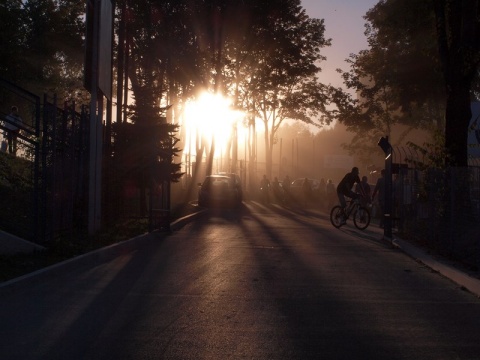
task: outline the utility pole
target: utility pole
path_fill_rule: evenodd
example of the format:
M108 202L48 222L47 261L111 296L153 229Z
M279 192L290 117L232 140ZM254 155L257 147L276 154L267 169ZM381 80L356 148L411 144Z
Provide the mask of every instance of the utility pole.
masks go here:
M91 92L90 108L89 175L89 195L88 218L88 231L91 236L101 228L102 175L103 141L102 120L104 108L104 95L108 99L111 106L112 90L112 61L113 23L114 6L111 0L87 0L87 32L84 87ZM102 53L98 50L102 47Z

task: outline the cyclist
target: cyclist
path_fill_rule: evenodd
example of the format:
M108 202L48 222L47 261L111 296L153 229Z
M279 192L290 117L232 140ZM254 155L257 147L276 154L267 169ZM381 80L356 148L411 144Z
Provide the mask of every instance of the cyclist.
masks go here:
M337 195L340 203L343 210L344 215L342 218L342 224L345 224L346 220L345 212L346 204L345 196L354 199L358 198L360 195L352 191L352 187L353 187L355 183L360 183L359 173L359 169L357 167L353 167L351 172L347 173L340 182L337 187Z

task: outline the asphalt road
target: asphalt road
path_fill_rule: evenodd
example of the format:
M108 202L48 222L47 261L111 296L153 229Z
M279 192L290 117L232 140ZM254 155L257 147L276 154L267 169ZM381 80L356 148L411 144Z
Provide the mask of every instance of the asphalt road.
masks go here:
M315 211L296 211L249 202L240 212L219 210L192 221L179 231L167 236L150 235L151 239L138 248L95 266L82 264L36 282L10 289L0 289L0 359L391 359L478 359L480 355L480 299L381 240L381 232L373 226L365 231L358 231L350 224L340 230L333 229L325 215Z

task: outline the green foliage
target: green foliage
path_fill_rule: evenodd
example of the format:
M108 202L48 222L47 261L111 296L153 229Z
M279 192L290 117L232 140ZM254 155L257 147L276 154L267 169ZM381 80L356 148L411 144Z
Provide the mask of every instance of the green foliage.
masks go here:
M419 126L428 126L432 119L424 105L437 106L445 101L445 94L436 39L436 32L434 12L430 0L406 0L401 2L395 1L381 1L365 15L367 21L366 32L370 47L368 51L360 53L360 65L367 74L373 76L374 82L388 89L398 108L402 111L401 116L403 122L420 121ZM411 110L419 108L424 110L418 118L412 118ZM438 120L436 115L432 121Z
M109 245L124 241L147 232L148 225L146 220L130 220L125 222L116 224L100 232L93 237L89 237L84 234L73 234L66 237L60 237L52 241L45 245L46 249L42 251L38 251L31 253L8 255L0 255L0 282L5 281L66 260Z
M328 97L327 88L318 82L316 75L320 70L319 63L325 59L320 53L320 49L331 44L324 36L325 29L323 20L309 18L301 7L299 0L254 1L250 0L240 2L231 0L162 2L150 0L143 0L131 4L130 10L134 15L130 24L135 46L131 48L130 57L134 69L131 73L132 89L138 102L143 85L155 92L154 101L165 101L166 96L181 102L205 90L232 98L234 107L262 119L269 131L269 137L265 137L267 152L273 145L276 131L284 119L292 119L314 124L321 113L327 113ZM325 116L321 121L330 121Z
M113 123L114 151L114 156L116 167L123 178L134 178L139 186L144 178L152 174L156 182L169 181L177 182L182 175L180 172L181 165L174 162L175 157L177 156L180 150L175 146L178 141L173 134L178 127L171 124L161 123L147 125L127 123Z
M130 219L130 220L119 222L103 230L94 236L90 237L85 234L72 234L67 237L60 237L51 242L46 245L46 250L26 254L4 255L0 255L0 282L9 280L14 278L74 257L107 246L130 239L148 232L148 219ZM198 210L187 203L176 208L172 209L170 219L172 221L184 216L194 213Z
M33 166L31 162L24 160L21 158L14 157L6 153L0 153L0 183L6 186L11 187L20 191L31 188L33 187L31 174Z
M416 1L408 0L402 2L385 0L379 2L364 15L367 21L366 32L370 48L351 55L347 62L350 66L350 70L346 72L339 69L347 88L355 92L356 97L340 89L334 89L332 96L337 106L336 117L355 135L351 144L347 146L349 150L366 158L378 153L377 142L380 137L391 134L396 124L402 124L412 128L428 129L434 131L442 128L443 113L445 108L445 95L436 41L436 32L434 14L429 0Z
M29 239L33 231L32 216L33 202L33 163L18 157L14 157L6 153L0 153L0 197L2 200L2 205L0 208L0 228L23 238Z
M432 143L425 143L421 146L412 142L407 142L407 146L413 151L410 152L417 155L415 156L410 156L406 158L407 163L411 164L412 167L419 170L436 169L445 169L446 160L450 156L447 152L445 146L445 136L439 131L435 131Z
M412 125L418 128L430 128L437 125L444 109L445 96L438 52L435 40L435 24L432 7L429 0L416 1L408 0L403 2L393 1L381 1L366 14L366 33L370 48L351 55L347 61L350 65L350 70L346 72L338 70L342 75L346 86L358 95L358 100L354 100L347 94L343 95L343 102L350 104L350 109L340 102L340 120L356 132L365 131L382 126L384 134L388 134L391 127L397 123ZM336 96L342 98L341 93Z
M265 133L265 140L267 175L271 177L272 150L278 130L284 120L288 119L319 126L332 120L328 116L329 95L328 87L318 81L317 75L321 71L320 64L325 58L321 53L321 49L330 45L331 41L325 37L325 26L323 20L308 17L298 1L277 1L261 2L247 9L250 15L251 25L243 35L246 41L235 43L237 51L233 53L232 62L236 67L233 83L238 85L237 99L239 106L254 117L261 120Z
M348 88L356 92L359 100L354 100L350 95L337 91L335 95L338 111L338 119L346 124L350 130L358 134L380 129L388 135L392 126L398 123L431 130L440 129L445 132L445 145L450 156L444 159L451 165L467 167L467 153L466 134L470 117L470 99L478 88L478 66L480 62L480 53L478 11L480 4L479 0L444 0L440 1L422 0L382 0L366 14L366 32L370 48L353 55L348 59L351 69L347 72L340 71Z
M2 56L0 56L0 76L6 78L11 75L10 79L14 79L21 74L21 63L19 62L22 52L19 46L22 40L21 21L17 21L21 18L22 13L21 8L21 3L16 1L3 1L0 5L0 43L2 47Z
M445 197L449 190L447 186L447 173L446 160L449 156L445 148L445 137L440 131L434 132L433 142L429 143L425 143L421 146L409 141L406 145L411 149L410 154L416 154L408 156L405 160L408 164L422 175L418 184L417 195L419 201L428 202L435 204L433 208L437 217L442 218L446 215L446 210L448 206Z
M0 6L0 37L2 45L2 55L0 59L0 76L39 94L50 92L54 92L61 98L75 98L82 93L83 71L84 3L72 0L55 1L51 0L28 0L22 2L8 1Z

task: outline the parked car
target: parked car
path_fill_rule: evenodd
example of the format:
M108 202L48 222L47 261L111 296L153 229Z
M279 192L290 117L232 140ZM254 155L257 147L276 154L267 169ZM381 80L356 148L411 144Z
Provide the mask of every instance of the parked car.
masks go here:
M198 195L198 205L204 207L232 207L239 206L242 201L242 193L237 184L234 177L227 175L211 175L206 177L203 183L198 184L200 187Z
M242 202L243 200L243 190L241 180L239 175L234 173L220 172L216 175L219 175L228 176L232 178L239 194L239 202Z

